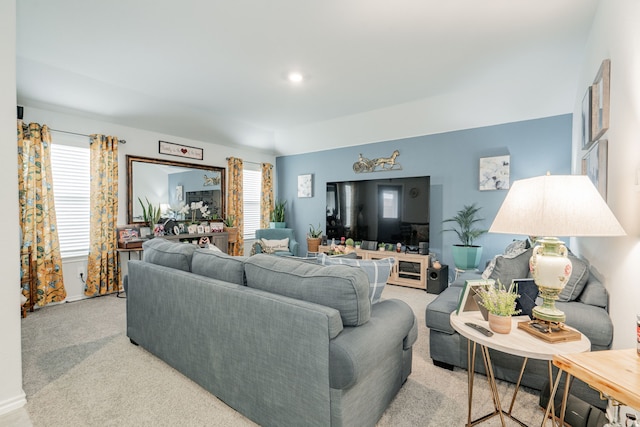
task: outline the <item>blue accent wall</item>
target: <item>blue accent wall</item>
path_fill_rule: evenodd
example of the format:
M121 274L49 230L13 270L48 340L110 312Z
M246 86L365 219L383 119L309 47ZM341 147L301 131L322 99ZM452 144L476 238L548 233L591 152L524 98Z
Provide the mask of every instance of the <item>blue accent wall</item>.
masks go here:
M310 223L325 228L326 183L334 181L376 179L427 175L431 177L430 212L430 251L446 264L453 266L451 246L459 242L454 232L442 232L442 220L451 217L466 204L476 203L482 207L480 214L485 219L481 226L488 229L506 195L507 190L479 191L479 160L483 157L510 155L510 181L542 175L548 171L554 174L571 174L571 150L572 114L546 118L368 144L297 155L285 156L276 158L276 198L287 200L286 220L287 226L295 229L301 255L306 253L306 234ZM400 151L397 161L402 166L402 170L355 174L352 167L360 153L367 158L388 157L396 149ZM481 266L494 255L501 252L512 239L524 237L491 233L483 236L475 242L484 247ZM313 174L313 198L297 198L297 176L309 173Z

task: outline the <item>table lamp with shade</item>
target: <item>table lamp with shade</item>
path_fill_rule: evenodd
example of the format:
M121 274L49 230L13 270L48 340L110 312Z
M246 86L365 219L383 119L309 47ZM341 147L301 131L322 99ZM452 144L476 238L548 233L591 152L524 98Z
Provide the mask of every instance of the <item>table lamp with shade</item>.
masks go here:
M517 181L513 183L488 232L531 236L536 243L530 263L533 278L540 291L543 302L543 306L536 306L533 310L533 315L536 319L553 324L564 324L566 315L554 305L571 274L572 265L567 256L567 250L563 243L555 236L582 237L591 236L623 236L625 232L598 191L586 175L547 175Z

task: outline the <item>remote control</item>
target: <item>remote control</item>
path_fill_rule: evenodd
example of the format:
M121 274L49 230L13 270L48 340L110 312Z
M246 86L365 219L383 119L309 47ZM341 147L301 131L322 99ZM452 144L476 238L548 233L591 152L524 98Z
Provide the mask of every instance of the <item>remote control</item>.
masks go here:
M478 331L488 337L489 337L493 336L493 332L492 332L485 328L477 324L469 322L468 322L464 324Z

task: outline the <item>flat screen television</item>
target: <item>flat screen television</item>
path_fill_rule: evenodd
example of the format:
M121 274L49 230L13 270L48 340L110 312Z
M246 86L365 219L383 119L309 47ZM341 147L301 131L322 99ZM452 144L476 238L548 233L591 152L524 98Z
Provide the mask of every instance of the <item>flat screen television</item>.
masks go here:
M405 246L416 247L423 243L428 249L429 235L429 224L430 176L378 179L357 181L327 182L326 187L326 234L328 239L352 238L357 241L371 241L395 244L400 243Z

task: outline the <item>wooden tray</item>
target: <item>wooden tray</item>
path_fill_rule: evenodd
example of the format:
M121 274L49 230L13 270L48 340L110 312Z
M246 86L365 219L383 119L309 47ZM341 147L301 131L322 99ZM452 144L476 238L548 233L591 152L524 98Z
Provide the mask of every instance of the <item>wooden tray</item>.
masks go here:
M547 342L554 343L573 341L577 341L581 339L581 333L577 331L563 327L560 331L544 332L532 326L531 325L532 321L523 321L518 323L518 328L523 330Z

